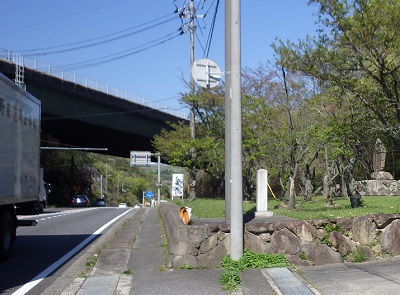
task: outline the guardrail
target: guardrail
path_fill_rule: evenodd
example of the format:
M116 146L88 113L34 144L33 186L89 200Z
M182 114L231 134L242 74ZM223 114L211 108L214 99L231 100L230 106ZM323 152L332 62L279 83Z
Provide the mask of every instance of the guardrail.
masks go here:
M99 91L116 97L140 104L157 110L166 113L185 119L187 119L188 112L180 110L176 110L166 105L155 102L149 99L118 88L105 83L94 80L87 77L72 72L66 71L58 67L53 67L49 64L32 59L28 57L24 57L21 59L24 67L59 78L66 81L75 83L85 87ZM18 53L8 50L0 48L0 59L5 60L12 63L16 63L15 57L19 54Z

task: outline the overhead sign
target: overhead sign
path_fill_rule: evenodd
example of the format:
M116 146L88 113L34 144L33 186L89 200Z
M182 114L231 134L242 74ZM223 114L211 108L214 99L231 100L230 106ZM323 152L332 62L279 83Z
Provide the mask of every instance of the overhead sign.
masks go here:
M149 166L151 162L151 152L145 151L131 151L130 154L130 165L133 166Z
M218 85L222 77L222 73L218 65L212 60L204 58L194 62L192 66L191 73L193 78L198 85L204 88L210 88L214 87Z
M145 198L150 199L154 198L154 192L152 191L146 191L145 194Z

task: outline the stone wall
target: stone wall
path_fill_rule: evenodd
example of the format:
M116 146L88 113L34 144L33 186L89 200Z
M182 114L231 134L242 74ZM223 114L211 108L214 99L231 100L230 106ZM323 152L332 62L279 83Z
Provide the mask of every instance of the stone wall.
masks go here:
M368 259L374 259L382 255L400 255L400 214L382 215L375 214L354 218L299 220L294 220L270 222L258 222L254 220L244 226L244 247L252 251L272 253L285 253L291 263L300 264L318 265L343 262L345 260L352 261L356 253L362 253ZM185 226L179 217L179 206L169 203L161 203L160 207L165 229L168 239L168 258L167 267L179 267L183 266L202 267L218 266L225 255L229 254L230 246L230 227L226 224L207 224L201 219L194 218L191 224Z
M161 215L164 223L165 230L168 240L168 250L167 267L170 268L174 267L178 268L183 266L202 267L208 267L219 266L223 258L228 252L230 248L229 240L229 235L230 229L228 225L219 224L218 226L207 224L200 219L193 217L192 222L188 225L184 225L179 216L179 211L180 207L171 203L164 202L160 204Z

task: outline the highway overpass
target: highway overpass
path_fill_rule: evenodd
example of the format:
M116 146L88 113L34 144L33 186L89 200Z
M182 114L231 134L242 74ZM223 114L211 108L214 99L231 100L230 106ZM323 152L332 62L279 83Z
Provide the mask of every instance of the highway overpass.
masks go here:
M24 82L26 86L26 90L36 97L42 102L41 141L41 147L86 148L107 148L106 154L122 157L129 157L131 150L142 151L154 151L151 142L152 138L164 128L168 128L167 122L176 122L183 119L182 117L135 102L83 85L34 69L24 67ZM0 72L14 80L16 71L16 65L10 59L0 56Z

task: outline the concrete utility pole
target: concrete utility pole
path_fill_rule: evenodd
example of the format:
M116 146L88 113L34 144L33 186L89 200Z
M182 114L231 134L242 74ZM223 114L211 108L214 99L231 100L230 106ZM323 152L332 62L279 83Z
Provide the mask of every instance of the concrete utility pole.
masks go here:
M194 24L195 12L193 0L191 0L189 4L189 9L190 19L189 23L190 39L190 72L192 72L192 68L194 63ZM189 193L190 194L189 199L195 199L196 197L195 185L196 181L196 174L195 167L192 163L189 173L190 174ZM195 138L195 119L194 106L192 102L190 109L190 125L191 139L194 140ZM194 83L194 79L192 75L190 75L190 96L194 95L194 89L195 85ZM193 161L196 156L196 152L195 148L191 148L191 155Z
M231 95L230 91L231 87L231 45L231 32L230 28L231 16L231 1L227 0L225 3L225 222L230 224L231 212L231 169L230 165L231 159Z
M242 193L243 189L242 178L242 140L241 97L241 37L240 30L241 26L240 21L240 0L231 0L231 19L230 24L231 38L230 51L231 55L230 59L231 63L231 87L229 92L231 93L231 154L231 256L233 260L237 260L241 258L243 254L243 198ZM225 3L230 1L228 0Z

